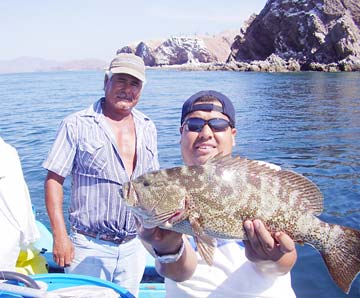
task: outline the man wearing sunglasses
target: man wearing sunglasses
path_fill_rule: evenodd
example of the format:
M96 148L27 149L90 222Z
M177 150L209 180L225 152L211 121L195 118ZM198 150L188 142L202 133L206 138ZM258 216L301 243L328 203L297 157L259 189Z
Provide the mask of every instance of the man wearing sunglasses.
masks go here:
M138 232L150 252L155 256L157 270L165 279L167 297L177 298L196 297L295 297L291 284L290 271L296 261L297 255L294 243L290 237L283 232L279 232L272 236L266 229L260 220L245 221L244 226L249 240L244 241L226 240L218 240L218 245L215 253L214 266L208 266L195 250L192 239L178 233L158 228L150 229L145 229L138 222ZM202 165L210 158L219 153L226 154L231 154L235 141L236 130L235 125L235 110L230 100L224 95L218 92L209 90L196 93L185 102L182 109L180 133L181 133L181 150L183 159L186 165ZM269 167L280 168L269 163Z

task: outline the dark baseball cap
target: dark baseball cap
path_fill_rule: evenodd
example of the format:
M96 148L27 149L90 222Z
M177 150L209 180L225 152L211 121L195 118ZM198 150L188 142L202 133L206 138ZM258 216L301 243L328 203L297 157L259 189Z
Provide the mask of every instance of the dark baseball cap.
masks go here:
M235 110L233 105L231 101L228 97L221 93L213 90L205 90L196 93L186 100L182 108L181 125L182 125L187 115L192 112L200 110L205 111L218 111L227 116L229 119L232 127L235 127ZM207 103L197 102L201 97L211 97L219 101L222 105L222 107L211 103Z

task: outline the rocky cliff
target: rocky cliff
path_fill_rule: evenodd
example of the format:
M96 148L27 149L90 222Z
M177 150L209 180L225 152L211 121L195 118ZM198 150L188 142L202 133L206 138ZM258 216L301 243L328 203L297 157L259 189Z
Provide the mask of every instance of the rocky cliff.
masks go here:
M118 50L117 53L126 52L135 54L143 58L147 66L183 65L194 65L212 63L225 63L229 56L231 51L231 44L233 43L235 35L239 32L230 30L211 36L188 36L172 37L162 41L143 41L133 45L126 46Z
M230 37L218 36L206 39L202 37L174 37L162 42L154 44L142 42L134 46L121 48L118 52L133 52L144 58L146 65L155 66L176 65L184 69L198 69L215 70L222 69L252 71L291 71L308 70L331 71L360 71L360 0L268 0L260 15L252 15L236 35L235 40ZM229 53L228 57L224 58Z
M242 68L252 64L254 68L261 67L261 63L251 63L255 61L272 62L289 70L326 70L330 71L343 70L349 71L354 70L360 70L360 0L269 0L264 8L248 27L246 31L237 36L231 47L231 53L228 62L233 64L234 68Z

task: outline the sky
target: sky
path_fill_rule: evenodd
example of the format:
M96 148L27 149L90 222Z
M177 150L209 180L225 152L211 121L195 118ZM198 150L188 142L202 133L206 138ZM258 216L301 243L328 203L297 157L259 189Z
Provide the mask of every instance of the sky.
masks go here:
M266 0L126 0L0 0L0 60L8 60L26 56L62 61L66 60L96 58L108 61L116 54L116 50L126 45L149 40L164 39L172 36L187 35L212 35L228 29L239 29L247 18L253 13L259 13L266 4Z

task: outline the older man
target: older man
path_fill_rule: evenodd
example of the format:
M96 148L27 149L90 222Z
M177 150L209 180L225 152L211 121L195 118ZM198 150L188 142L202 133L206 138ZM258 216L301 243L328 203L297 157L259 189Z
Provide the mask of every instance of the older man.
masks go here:
M47 158L43 165L48 171L45 183L45 196L47 209L54 237L53 253L55 263L67 267L65 272L90 275L109 280L126 288L136 296L145 266L145 252L136 236L136 229L133 216L123 203L121 189L121 185L130 179L149 171L158 169L157 136L155 125L147 116L135 109L140 97L145 78L145 67L142 59L132 54L119 54L111 62L105 75L104 86L105 96L86 109L69 116L62 122L55 141ZM71 237L68 236L63 213L63 182L68 174L72 174L72 191L69 211L70 215Z

